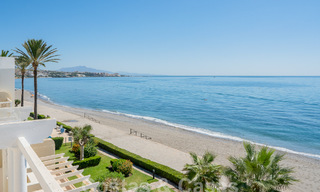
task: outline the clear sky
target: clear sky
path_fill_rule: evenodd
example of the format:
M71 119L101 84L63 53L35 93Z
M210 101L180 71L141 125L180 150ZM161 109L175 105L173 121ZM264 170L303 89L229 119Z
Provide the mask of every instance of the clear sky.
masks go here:
M7 1L1 1L0 49L12 49L19 46L29 38L41 38L58 48L61 55L61 61L57 64L48 64L47 69L56 69L81 65L115 72L120 71L139 73L176 75L320 75L320 0L189 0L88 0L84 1L76 0L61 0L47 1L35 0Z

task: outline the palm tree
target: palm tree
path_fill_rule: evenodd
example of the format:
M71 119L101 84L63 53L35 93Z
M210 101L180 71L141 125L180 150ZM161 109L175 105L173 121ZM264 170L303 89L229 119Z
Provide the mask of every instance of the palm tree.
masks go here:
M91 125L86 125L83 127L75 127L72 132L73 132L74 141L75 143L80 145L80 160L83 160L84 158L84 146L89 142L90 138L90 133L92 129Z
M256 151L254 146L250 143L244 142L244 147L246 151L246 156L242 158L230 157L229 160L234 166L234 168L228 167L225 172L231 183L229 190L233 191L231 190L242 192L275 192L288 187L292 182L297 181L291 174L293 173L293 168L283 167L278 163L284 158L284 155L278 154L274 154L275 150L262 147L260 151Z
M19 56L16 60L16 66L19 71L20 69L21 75L22 84L21 101L21 107L25 106L24 105L24 80L25 74L27 70L27 68L30 64L31 63L29 59L25 57L21 56Z
M204 191L207 187L209 185L215 185L215 186L219 185L219 181L221 174L221 166L219 165L212 164L213 160L214 161L215 157L216 156L211 153L207 152L201 157L203 158L199 158L195 153L190 153L191 159L192 157L193 163L191 164L186 164L183 170L186 171L185 175L192 187L195 187L196 183L198 183L202 184L200 191Z
M13 53L9 53L8 49L7 51L3 50L1 50L1 55L0 56L3 57L10 57L14 54Z
M30 39L23 43L22 45L25 50L25 52L20 49L16 48L15 51L16 52L27 58L31 61L32 69L33 67L34 81L34 116L36 120L38 118L37 113L37 95L38 91L37 86L37 73L39 65L45 67L45 64L49 62L58 62L58 56L60 55L56 55L57 50L56 48L52 48L52 45L46 45L48 44L41 39L39 40L32 39Z

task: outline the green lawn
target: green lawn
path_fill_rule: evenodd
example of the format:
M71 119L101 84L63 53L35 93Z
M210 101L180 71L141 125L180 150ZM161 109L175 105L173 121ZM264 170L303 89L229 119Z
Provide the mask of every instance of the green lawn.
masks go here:
M83 172L83 175L91 175L90 180L95 182L99 176L106 174L106 173L110 171L106 168L110 166L110 160L113 159L100 153L97 155L101 156L101 160L98 166L85 168ZM152 177L145 174L135 169L133 169L133 174L129 177L125 178L126 188L128 188L130 183L134 182L138 184L139 185L142 183L150 183L158 181L156 179L152 179ZM73 153L68 152L71 148L70 143L66 145L64 143L61 148L58 150L56 150L56 154L63 153L65 153L64 157L65 156L70 156L69 160L76 160L76 158ZM82 185L82 181L81 183L78 183L74 186L78 187ZM71 180L76 179L76 177L70 177Z
M69 160L73 160L71 161L77 160L75 156L74 157L74 153L69 152L71 149L72 148L70 143L67 143L67 145L65 145L65 142L61 147L60 149L55 151L55 154L65 153L64 157L65 156L69 156Z

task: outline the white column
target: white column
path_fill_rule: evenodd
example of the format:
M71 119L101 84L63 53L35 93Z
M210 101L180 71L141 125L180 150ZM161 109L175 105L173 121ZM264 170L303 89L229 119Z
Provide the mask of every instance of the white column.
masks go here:
M23 155L19 149L17 148L9 148L8 151L9 161L7 162L9 166L7 167L9 168L8 173L8 181L9 179L8 190L10 192L27 192L27 184L26 165L26 161Z
M8 184L7 189L8 187L8 192L14 192L14 163L13 150L10 148L8 148L7 151L7 172L8 180Z
M2 149L2 190L3 192L7 192L8 190L7 186L8 184L8 179L7 181L8 173L7 175L8 171L7 173L8 168L7 165L8 167L7 162L7 149Z

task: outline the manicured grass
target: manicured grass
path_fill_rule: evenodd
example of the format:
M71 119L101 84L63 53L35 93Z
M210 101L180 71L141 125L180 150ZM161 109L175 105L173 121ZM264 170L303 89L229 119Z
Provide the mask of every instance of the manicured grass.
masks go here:
M166 186L163 187L151 190L151 192L173 192L175 191L170 188Z
M139 185L142 183L148 182L146 183L152 183L158 181L157 179L154 179L150 176L146 175L143 173L135 169L133 169L133 175L129 177L126 178L125 181L127 185L126 187L128 190L128 188L131 182L132 183L137 183Z
M65 157L68 156L69 156L69 160L70 160L74 161L78 159L73 155L75 154L70 152L71 148L72 148L70 143L65 144L67 145L63 144L60 149L55 151L55 154L65 153L64 157L65 155Z
M91 175L90 180L94 182L101 176L106 174L109 170L108 167L110 166L110 162L111 158L100 153L97 154L102 157L101 158L99 165L92 167L88 167L84 169L83 174L84 175ZM152 177L141 172L135 169L133 169L133 174L129 177L125 178L126 188L131 187L130 183L134 182L138 184L139 185L142 183L150 183L158 181L156 179L152 179ZM66 145L64 143L62 146L59 150L56 150L56 154L63 153L65 153L64 157L65 156L70 156L69 160L76 160L76 158L73 153L68 152L71 148L70 143ZM78 187L82 185L82 181L81 183L78 183L74 186ZM70 177L70 179L74 179L77 177Z
M92 167L88 167L84 169L83 175L91 175L91 177L90 178L95 181L96 181L99 176L106 174L109 170L107 170L107 167L110 166L110 162L111 158L107 156L105 156L100 153L97 154L102 157L100 162L99 165Z

